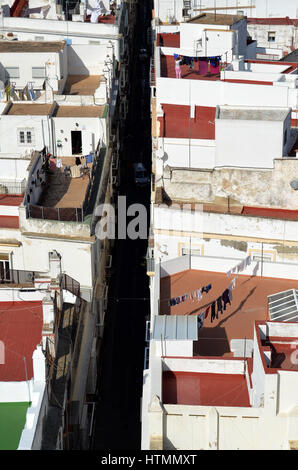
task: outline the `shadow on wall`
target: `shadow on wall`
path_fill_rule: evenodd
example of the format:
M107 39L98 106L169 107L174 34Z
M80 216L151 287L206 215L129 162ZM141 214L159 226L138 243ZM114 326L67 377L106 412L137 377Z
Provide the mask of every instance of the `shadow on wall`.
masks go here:
M230 352L229 342L226 333L226 329L222 327L217 326L212 328L205 327L199 330L198 331L198 341L193 343L193 352L194 356L221 356L226 353Z

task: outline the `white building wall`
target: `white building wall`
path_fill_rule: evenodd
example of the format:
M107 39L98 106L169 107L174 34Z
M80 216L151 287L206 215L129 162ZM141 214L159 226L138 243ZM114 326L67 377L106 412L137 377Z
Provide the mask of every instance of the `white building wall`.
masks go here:
M106 143L106 119L95 118L67 117L56 117L52 119L53 123L53 130L56 140L55 145L57 145L57 139L61 140L62 147L56 147L56 152L57 156L72 156L72 144L71 131L82 131L82 153L85 155L95 151L97 147L100 138L101 143ZM87 145L83 145L85 141Z
M294 94L291 94L287 86L250 84L234 83L218 81L196 80L192 80L184 79L180 80L173 78L160 77L156 79L157 108L163 103L182 105L196 105L214 107L218 105L233 105L265 107L265 106L282 107L291 107L296 110L297 98L297 89L291 90Z
M7 67L19 67L19 78L11 78L10 82L15 84L18 89L24 88L29 82L33 84L33 89L42 89L45 79L43 78L38 79L33 77L32 67L42 67L46 69L46 75L48 75L49 68L48 63L54 64L51 70L53 72L50 77L52 86L54 86L54 90L58 90L58 81L61 78L59 60L59 55L66 54L66 50L59 53L50 52L18 53L0 53L0 78L4 83L6 80L6 76L5 71Z
M225 119L215 119L216 151L216 167L224 166L256 168L274 168L273 159L283 157L283 122L279 121L268 121Z
M42 116L40 115L36 116L32 115L19 116L11 115L2 115L0 123L0 134L2 137L0 144L0 153L11 154L22 154L27 150L35 149L40 150L45 146L50 146L51 140L49 125L49 119L47 115ZM31 130L33 134L33 142L29 144L21 144L18 140L18 130Z
M74 44L67 47L68 51L68 73L71 75L99 75L103 73L104 63L106 59L107 55L111 56L111 52L108 47L108 41L98 41L99 45L91 44Z

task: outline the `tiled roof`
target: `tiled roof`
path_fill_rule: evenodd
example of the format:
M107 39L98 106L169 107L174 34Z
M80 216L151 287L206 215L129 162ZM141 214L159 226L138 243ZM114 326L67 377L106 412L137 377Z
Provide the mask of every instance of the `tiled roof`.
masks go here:
M288 17L284 17L286 18L247 18L247 24L271 25L291 25L298 26L298 19L292 19Z

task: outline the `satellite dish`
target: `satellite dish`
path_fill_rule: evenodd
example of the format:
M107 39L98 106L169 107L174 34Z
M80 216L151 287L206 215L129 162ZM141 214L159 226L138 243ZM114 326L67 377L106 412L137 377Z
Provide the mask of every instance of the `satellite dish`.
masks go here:
M297 180L293 180L290 184L290 185L294 190L298 190L298 178Z

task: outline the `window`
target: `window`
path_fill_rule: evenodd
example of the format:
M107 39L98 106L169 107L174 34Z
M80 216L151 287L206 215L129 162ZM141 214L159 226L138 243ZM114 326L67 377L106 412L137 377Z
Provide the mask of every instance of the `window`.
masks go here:
M35 36L35 41L43 41L44 40L44 36Z
M32 78L45 78L45 67L32 67Z
M275 42L275 34L277 33L273 32L268 32L268 42Z
M92 45L100 45L100 41L90 40L89 39L89 44Z
M178 256L184 256L189 255L189 253L193 256L203 256L204 254L204 246L199 244L191 244L191 250L189 250L189 246L183 243L178 243Z
M251 260L257 262L257 261L262 262L276 262L276 251L274 250L263 250L263 254L261 249L252 249L254 250L249 250L249 255L251 256Z
M10 271L9 254L2 253L2 255L0 252L0 282L4 282L10 280Z
M22 145L33 145L34 143L34 130L32 129L19 129L17 130L18 136L18 143Z
M244 16L244 10L237 10L237 16Z
M13 79L20 78L19 67L7 67L6 70L6 74L7 78Z

